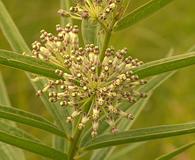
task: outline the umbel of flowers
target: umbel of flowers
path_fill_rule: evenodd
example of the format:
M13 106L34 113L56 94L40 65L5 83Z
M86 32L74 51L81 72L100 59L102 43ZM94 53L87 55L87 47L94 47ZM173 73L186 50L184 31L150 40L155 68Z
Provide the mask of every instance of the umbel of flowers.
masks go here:
M124 11L122 5L123 7L123 0L75 0L75 6L70 8L69 11L68 11L61 9L59 10L59 14L62 16L67 17L71 17L71 18L80 20L83 19L88 19L101 22L106 26L114 19L121 15L123 12Z
M143 85L147 82L144 80L140 80L138 76L133 73L133 69L141 65L143 62L126 55L127 53L127 49L116 51L112 48L108 48L105 52L103 61L100 61L100 49L93 44L88 44L84 47L79 47L78 33L79 31L77 26L68 25L64 28L59 25L56 26L58 34L56 36L43 30L42 29L40 38L41 42L35 42L32 44L33 52L32 50L33 56L46 61L49 63L53 63L62 67L66 68L70 71L67 73L61 70L56 69L55 73L62 78L58 80L48 80L48 82L43 89L37 92L37 95L41 96L43 92L48 92L50 101L54 103L60 103L60 105L66 108L70 107L72 111L66 119L67 123L71 123L78 117L80 117L80 121L78 127L79 129L83 129L88 123L92 124L92 137L97 136L99 126L104 119L109 124L113 133L117 132L116 119L121 118L133 119L133 115L122 110L119 106L122 101L127 101L130 103L135 103L140 98L144 98L146 95L137 91L137 88L141 85ZM87 110L82 105L91 99L93 100Z

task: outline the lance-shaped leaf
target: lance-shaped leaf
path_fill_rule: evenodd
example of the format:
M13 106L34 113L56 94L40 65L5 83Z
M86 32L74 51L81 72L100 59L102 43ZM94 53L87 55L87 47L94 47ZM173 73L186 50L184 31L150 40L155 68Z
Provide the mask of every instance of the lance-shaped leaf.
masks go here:
M119 149L118 153L116 150L116 153L114 149L114 152L110 155L112 156L108 159L111 160L117 160L121 158L123 156L128 154L139 147L145 144L145 142L137 142L139 143L135 143L131 145L129 145L121 149Z
M155 160L170 160L175 157L184 152L188 149L194 146L195 144L195 142L191 142L191 143L184 145L171 152L161 156Z
M138 75L141 78L143 78L156 75L159 74L171 71L186 67L195 64L195 52L191 52L191 53L184 54L170 57L161 59L159 60L153 61L146 63L139 67L134 70L134 73Z
M0 128L0 141L17 147L40 155L46 157L57 160L65 160L67 159L67 155L54 149L42 144L37 141L33 140L28 137L25 136L23 132L21 133L16 132L12 130L8 131L2 131Z
M136 142L146 141L150 140L159 139L163 138L176 136L189 134L191 133L195 133L195 122L189 122L191 123L187 123L172 125L166 125L151 127L147 128L135 129L130 131L118 133L114 135L113 134L109 134L101 136L98 137L90 141L83 145L83 149L89 150L101 148L105 147L118 145Z
M7 91L4 84L3 78L0 72L0 96L1 94L0 99L0 104L6 105L10 105L10 101L8 96Z
M12 126L9 125L11 124L4 122L0 121L0 131L10 133L10 134L14 134L16 136L22 137L26 139L29 139L35 142L40 142L40 140L31 135L25 131L16 127Z
M1 142L0 145L0 151L1 159L4 160L25 160L25 157L23 151L17 148L6 144ZM5 105L6 105L10 106L10 102L6 88L1 73L0 74L0 96L1 94L0 99L0 104ZM5 123L9 126L15 126L13 127L17 126L12 122L13 123ZM0 122L3 122L4 121L3 118ZM3 127L4 130L7 127ZM14 156L17 154L17 157Z
M21 55L11 51L1 50L0 51L0 64L1 64L26 71L37 74L47 77L54 78L54 79L58 79L61 77L59 77L55 74L55 70L58 69L66 71L63 68L53 64L51 64L42 60L38 59L28 56Z
M6 119L9 120L16 122L17 122L33 127L38 128L51 133L64 137L66 136L64 132L60 130L52 124L50 123L46 120L34 114L33 114L16 109L12 107L8 107L1 105L0 106L0 118Z
M149 16L154 13L168 4L174 0L152 0L150 1L138 8L134 10L119 21L115 27L114 30L117 31L127 28L138 22L143 19Z
M12 19L2 1L3 0L0 0L0 27L2 31L9 43L12 49L18 53L22 53L24 52L29 53L31 52L23 38ZM55 104L49 102L48 95L44 93L41 99L45 105L45 106L52 115L57 123L56 123L61 129L65 129L65 123L63 123L63 113L60 108L59 110L59 105ZM39 90L43 88L45 83L45 82L41 80L39 81L31 81L33 85L36 90ZM32 78L28 73L27 75L31 80Z

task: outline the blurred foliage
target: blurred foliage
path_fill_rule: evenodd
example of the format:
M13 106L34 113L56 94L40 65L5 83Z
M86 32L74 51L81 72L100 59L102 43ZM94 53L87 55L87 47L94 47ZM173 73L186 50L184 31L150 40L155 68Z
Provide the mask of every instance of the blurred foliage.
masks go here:
M195 44L195 0L177 0L154 15L126 30L113 34L112 44L116 49L127 47L130 55L137 57L145 61L149 61L166 56L168 52L171 48L174 48L176 54L183 53ZM169 124L189 121L194 119L195 109L194 111L195 97L194 87L195 85L195 77L194 73L195 67L191 67L180 71L158 89L155 92L146 108L134 126L135 128L139 127L150 126L160 124ZM59 7L60 2L52 0L3 0L6 6L25 39L29 45L39 37L39 31L44 28L46 30L50 32L54 32L55 26L59 21L60 19L56 13ZM51 118L44 107L40 100L36 97L33 89L27 78L23 72L10 69L0 66L0 69L3 73L4 78L13 107L14 106ZM149 160L153 159L159 155L174 149L176 147L194 139L192 135L182 139L182 137L157 141L148 143L138 149L132 154L126 156L125 160L129 160L131 156L131 160ZM195 159L195 151L192 149L178 157L174 160L188 160ZM146 0L132 0L129 11L148 1ZM6 41L1 32L0 33L0 48L10 49ZM44 133L29 129L32 133L47 141L47 137ZM41 158L26 152L27 160L38 160Z

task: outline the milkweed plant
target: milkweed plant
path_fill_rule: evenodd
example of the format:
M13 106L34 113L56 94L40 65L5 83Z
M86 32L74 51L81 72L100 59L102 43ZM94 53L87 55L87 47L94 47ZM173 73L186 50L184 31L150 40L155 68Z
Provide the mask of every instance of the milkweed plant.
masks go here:
M28 47L14 23L4 5L2 1L0 0L0 24L1 30L7 39L13 51L9 51L0 49L0 64L25 71L36 91L36 96L40 98L53 118L52 122L41 116L9 106L11 106L7 97L5 87L1 78L0 85L1 99L0 110L0 142L0 154L7 160L26 160L23 151L16 148L18 148L26 150L47 158L57 160L75 160L79 159L102 160L115 160L121 158L147 141L169 137L190 134L195 132L195 122L188 122L181 124L173 124L134 129L130 129L143 109L155 89L179 69L195 64L195 53L191 50L184 54L174 56L170 55L162 59L144 63L143 61L130 55L124 43L124 48L118 50L109 43L113 33L127 28L154 13L171 2L173 0L153 0L149 1L138 8L128 13L129 0L61 0L61 8L56 12L61 18L60 24L56 24L56 33L50 33L44 29L40 31L40 38L33 42L31 47ZM21 129L15 125L19 123L42 130L49 134L53 134L53 144L50 146L45 144L39 139ZM189 148L195 144L195 142L191 142L180 147L175 150L156 158L156 160L168 160ZM16 157L10 156L14 153L18 155Z

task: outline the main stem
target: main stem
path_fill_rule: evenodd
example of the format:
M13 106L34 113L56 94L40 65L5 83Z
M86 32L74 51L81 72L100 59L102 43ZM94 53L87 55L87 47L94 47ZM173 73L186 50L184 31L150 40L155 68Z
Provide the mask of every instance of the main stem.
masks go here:
M77 143L79 140L80 136L82 132L82 130L77 129L77 130L74 136L71 140L70 142L71 144L70 143L69 154L69 160L73 160L76 153L78 149L77 147Z
M104 42L101 53L100 57L100 61L102 62L104 58L106 49L107 49L111 38L112 31L111 30L107 30L109 31L106 31L105 38L104 37Z
M82 132L83 131L79 129L77 125L76 127L76 131L74 135L70 140L70 145L68 153L69 160L74 160L74 156L75 156L78 150L77 144L78 144L80 137L80 136ZM81 107L83 108L85 113L88 113L90 109L93 102L93 100L94 96L93 96L87 100Z
M71 5L71 1L69 0L60 0L60 8L65 10L69 10L69 9ZM62 15L61 20L61 25L64 26L68 23L71 23L72 25L72 20L69 18L64 18Z

